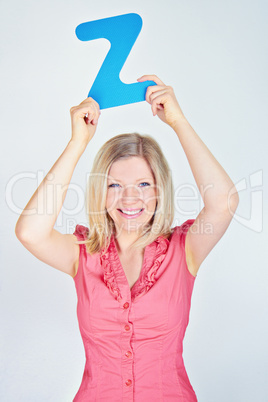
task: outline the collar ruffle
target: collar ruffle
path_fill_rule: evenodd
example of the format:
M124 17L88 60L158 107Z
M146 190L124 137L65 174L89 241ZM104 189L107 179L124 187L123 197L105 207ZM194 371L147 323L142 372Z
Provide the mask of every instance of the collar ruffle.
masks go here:
M139 279L136 282L131 289L131 298L133 300L147 293L157 280L156 275L167 253L169 244L169 240L160 236L152 243L145 247L143 264ZM100 261L104 271L104 282L117 301L121 301L122 299L121 286L129 286L122 266L118 254L115 243L114 237L112 237L108 248L100 253Z

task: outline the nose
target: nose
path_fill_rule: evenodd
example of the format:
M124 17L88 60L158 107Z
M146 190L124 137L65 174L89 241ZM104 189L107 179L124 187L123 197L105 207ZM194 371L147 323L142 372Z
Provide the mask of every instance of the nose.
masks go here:
M136 200L141 197L141 192L138 186L134 185L127 185L129 186L125 186L123 190L122 197L124 202L130 202L130 203Z

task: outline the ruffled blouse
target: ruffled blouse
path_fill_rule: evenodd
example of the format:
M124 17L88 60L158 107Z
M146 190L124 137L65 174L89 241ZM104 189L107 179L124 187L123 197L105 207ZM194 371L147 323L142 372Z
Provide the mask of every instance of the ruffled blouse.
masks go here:
M101 401L122 402L139 402L152 400L156 401L197 402L196 396L186 372L182 356L183 348L183 340L189 319L191 298L195 277L191 275L187 267L185 253L185 235L194 221L190 220L178 227L174 228L169 240L160 237L145 248L142 269L139 277L131 289L120 261L113 236L106 251L91 255L87 253L85 244L80 244L80 253L78 270L74 280L78 298L77 313L80 330L85 349L85 367L81 385L74 399L75 402ZM88 228L77 225L75 234L79 240L85 240L88 235Z

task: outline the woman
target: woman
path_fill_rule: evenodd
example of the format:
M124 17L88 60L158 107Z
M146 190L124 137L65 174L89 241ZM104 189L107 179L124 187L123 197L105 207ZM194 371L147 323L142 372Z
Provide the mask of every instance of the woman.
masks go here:
M182 226L171 229L173 216L172 183L167 163L159 147L153 139L135 134L117 136L108 141L100 150L95 160L89 186L89 231L84 227L78 225L74 235L63 235L53 228L62 206L69 183L77 162L95 133L100 113L98 105L91 97L71 109L72 137L66 148L35 193L17 222L16 233L19 239L32 254L53 267L71 275L74 279L78 297L78 318L86 354L86 364L81 386L74 401L146 401L152 399L160 401L197 401L196 396L187 376L182 359L182 343L189 317L190 302L194 281L201 263L226 231L238 203L238 196L232 181L191 127L182 112L171 87L166 86L157 76L143 76L138 81L153 80L158 85L147 88L146 100L151 106L152 112L171 127L177 135L187 157L196 182L204 202L204 207L196 219L185 222ZM61 189L60 197L49 197L48 184ZM38 215L38 207L43 213Z

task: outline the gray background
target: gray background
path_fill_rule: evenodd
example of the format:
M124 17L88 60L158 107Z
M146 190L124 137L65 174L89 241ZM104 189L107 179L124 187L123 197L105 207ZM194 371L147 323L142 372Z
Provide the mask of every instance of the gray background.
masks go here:
M38 261L19 243L14 234L14 227L20 213L41 179L64 149L70 137L69 108L85 99L110 45L104 39L81 43L74 34L76 26L83 22L131 12L139 13L143 19L143 28L121 73L122 81L130 83L143 74L156 74L167 84L172 85L186 117L237 185L240 196L240 204L230 228L202 265L195 283L190 321L184 344L185 365L199 402L268 402L267 360L267 197L265 193L267 138L267 5L265 1L204 1L138 0L134 2L118 1L53 0L29 1L10 0L1 2L0 18L1 44L1 187L3 195L1 202L1 372L0 401L67 402L72 400L81 382L84 365L84 352L76 318L76 295L72 278ZM174 133L158 119L152 116L149 104L141 103L103 110L96 135L78 164L63 211L58 220L57 230L71 233L76 223L87 224L83 208L86 181L93 157L104 141L119 133L136 131L153 135L161 145L172 169L176 191L176 224L180 224L189 217L195 217L202 206L200 198L195 196L195 184L185 157Z

